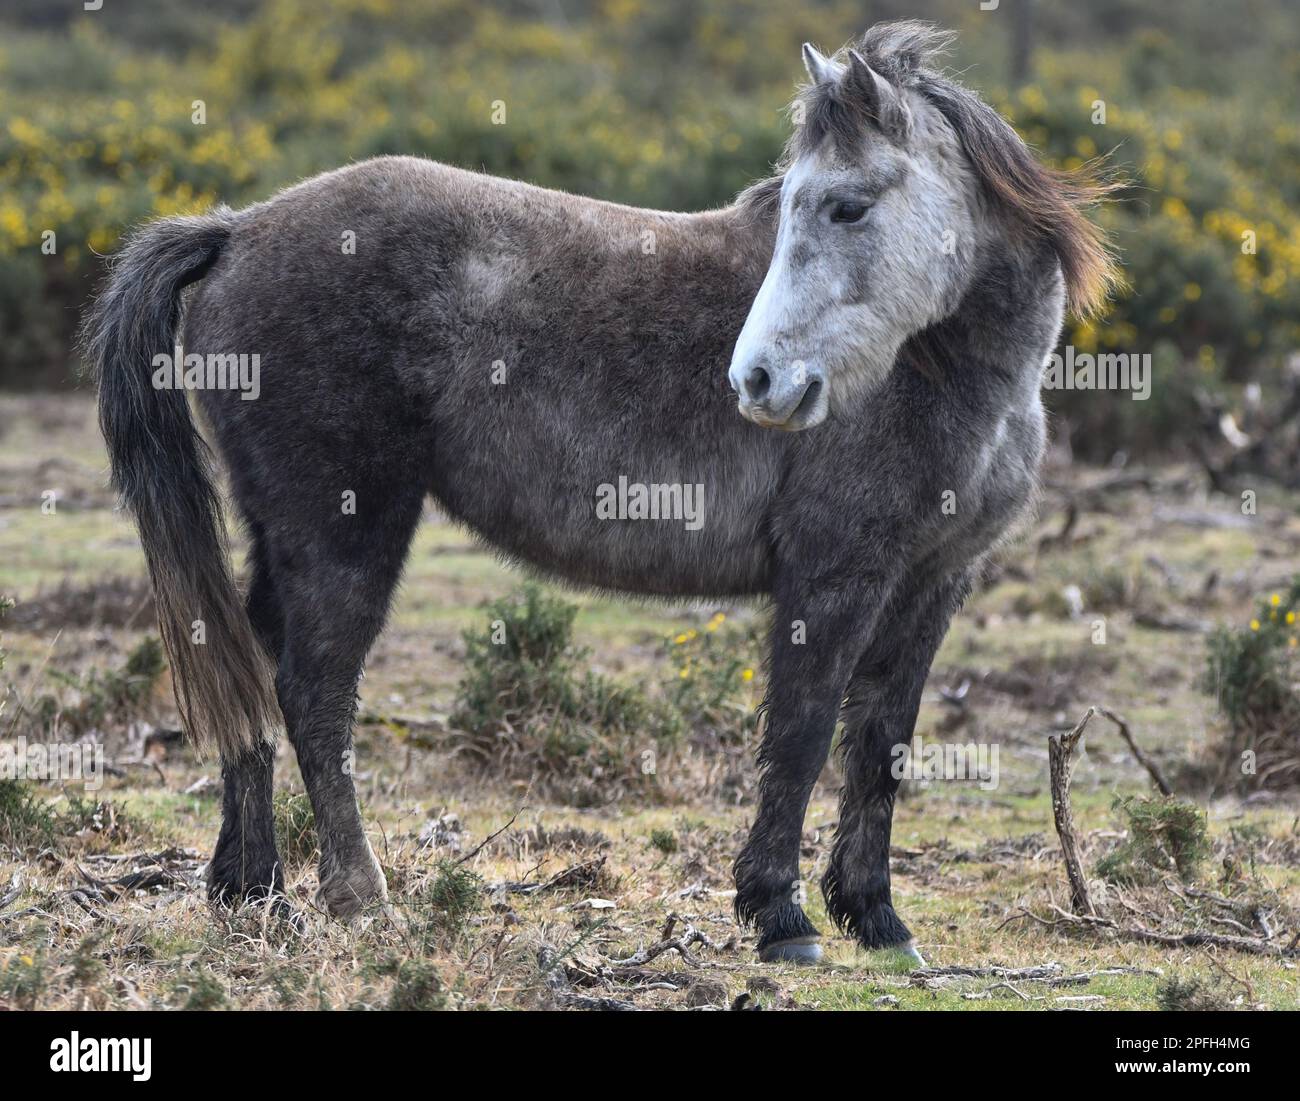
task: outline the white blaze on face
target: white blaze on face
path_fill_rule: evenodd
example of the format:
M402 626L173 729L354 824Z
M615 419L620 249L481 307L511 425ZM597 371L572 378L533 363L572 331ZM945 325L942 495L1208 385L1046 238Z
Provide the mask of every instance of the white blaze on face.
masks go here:
M813 315L825 297L809 277L815 265L802 263L796 272L788 261L797 241L800 219L793 209L794 200L809 172L807 165L797 164L788 172L782 195L782 206L771 263L739 336L729 370L729 381L739 396L739 412L759 425L794 430L809 428L825 419L830 405Z
M805 157L795 164L787 173L782 190L781 211L771 263L739 336L733 353L729 377L733 386L738 388L743 379L739 372L762 356L777 357L790 350L779 347L782 338L798 333L805 327L810 306L808 288L797 288L791 275L788 257L794 236L790 214L792 198L813 172Z

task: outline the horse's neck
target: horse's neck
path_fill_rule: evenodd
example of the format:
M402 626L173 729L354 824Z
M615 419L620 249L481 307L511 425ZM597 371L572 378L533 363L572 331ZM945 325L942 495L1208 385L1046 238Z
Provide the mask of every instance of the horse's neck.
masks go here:
M991 405L1007 405L1021 402L1040 387L1043 361L1056 345L1063 321L1064 293L1059 264L1049 249L1027 256L1000 255L988 263L971 286L956 313L918 338L919 350L983 394Z

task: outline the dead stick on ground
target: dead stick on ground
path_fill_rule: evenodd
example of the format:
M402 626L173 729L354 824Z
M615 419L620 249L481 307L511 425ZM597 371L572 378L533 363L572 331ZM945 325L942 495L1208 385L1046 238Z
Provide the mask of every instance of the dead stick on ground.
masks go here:
M1060 925L1095 928L1111 934L1122 940L1172 947L1219 947L1256 955L1287 958L1295 955L1295 942L1286 948L1280 948L1260 938L1249 938L1201 932L1174 934L1163 933L1140 926L1120 926L1106 918L1074 915L1054 906L1053 910L1061 920L1051 921L1024 910L1025 915L1042 924L1051 926Z
M626 959L610 959L611 965L616 968L640 967L667 951L676 951L688 965L696 966L697 962L689 951L690 946L698 943L711 950L718 951L727 951L734 948L734 937L720 944L687 922L683 935L673 940L672 933L678 923L683 921L677 914L670 913L657 944L641 949Z
M1069 794L1070 780L1074 762L1074 751L1089 721L1098 710L1091 706L1073 730L1067 734L1057 734L1049 736L1049 756L1052 805L1056 829L1060 839L1071 890L1072 907L1077 914L1095 914L1082 867L1078 840L1073 821Z

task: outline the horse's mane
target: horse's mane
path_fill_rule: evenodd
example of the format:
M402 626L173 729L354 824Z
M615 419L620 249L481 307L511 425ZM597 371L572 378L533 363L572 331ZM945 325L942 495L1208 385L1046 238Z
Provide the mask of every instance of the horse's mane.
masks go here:
M1076 315L1085 316L1097 311L1117 282L1117 269L1103 233L1084 213L1116 186L1099 178L1093 165L1076 171L1052 170L1039 162L1004 119L975 94L934 68L937 58L949 48L955 35L920 21L879 23L834 56L843 64L851 47L898 90L911 89L937 110L955 132L990 202L998 206L1029 234L1052 245L1062 268L1069 306ZM829 81L804 85L797 94L791 109L803 124L796 126L777 165L778 175L748 188L737 201L756 213L773 213L781 175L797 159L829 139L848 154L859 147L867 128L874 123L873 106L849 81Z

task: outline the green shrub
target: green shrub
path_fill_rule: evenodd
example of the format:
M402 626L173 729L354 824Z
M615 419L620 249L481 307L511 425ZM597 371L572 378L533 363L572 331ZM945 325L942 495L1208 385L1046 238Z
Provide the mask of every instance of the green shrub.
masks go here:
M189 1011L210 1011L225 1008L228 1003L228 994L220 979L210 971L201 965L188 965L187 974L175 981L172 986L172 992L179 1000L179 1009Z
M423 959L400 960L395 969L393 985L388 1004L389 1010L420 1012L440 1010L446 1007L446 996L437 972L432 963Z
M665 855L670 855L676 853L680 847L676 833L670 829L656 828L651 831L649 839L651 846Z
M1229 998L1220 985L1206 983L1194 977L1182 979L1177 976L1171 976L1161 983L1157 991L1157 1001L1160 1009L1169 1012L1211 1012L1235 1009Z
M757 630L733 628L725 624L726 616L719 612L701 629L688 629L667 640L664 649L669 672L668 698L678 713L683 727L697 738L704 736L723 744L742 744L755 729L757 720L753 687L760 662L761 646Z
M1117 883L1146 884L1157 882L1165 875L1175 873L1185 881L1194 881L1210 851L1206 815L1196 805L1172 797L1121 797L1116 800L1115 807L1127 820L1128 838L1098 862L1097 873L1106 880Z
M11 1003L16 1008L26 1010L35 1009L40 998L50 984L44 948L37 947L30 950L21 950L10 957L0 971L0 999Z
M577 607L529 582L512 595L486 606L487 629L466 634L466 668L450 723L465 735L464 746L487 763L517 775L536 776L549 783L581 780L641 785L646 779L639 766L643 750L670 744L680 732L679 720L671 708L650 701L640 689L580 668L590 652L572 645L572 629Z
M703 749L746 746L756 726L758 635L754 629L725 626L726 615L718 613L701 628L687 628L662 644L663 682L644 689L582 668L591 651L574 645L572 633L577 607L530 582L509 596L486 606L486 628L465 634L466 662L451 722L464 749L496 772L528 779L571 802L599 801L628 789L647 793L654 787L660 755L688 742Z
M478 875L455 861L444 859L438 863L428 884L418 893L413 911L415 928L428 951L464 935L473 919L481 912L485 900L482 880Z
M1255 614L1245 629L1221 628L1211 636L1208 646L1208 670L1205 687L1216 696L1220 707L1234 727L1255 727L1275 724L1297 713L1300 701L1293 686L1300 611L1300 578L1296 578L1286 593L1273 594L1260 601Z
M1250 622L1243 628L1220 627L1208 639L1208 666L1203 688L1214 695L1228 723L1228 738L1214 748L1223 780L1233 776L1244 786L1284 787L1300 783L1300 691L1296 687L1300 665L1300 577L1296 578L1285 592L1274 593L1260 600Z
M37 796L26 782L12 778L0 778L0 844L19 851L46 847L53 843L57 830L56 818L47 804Z

